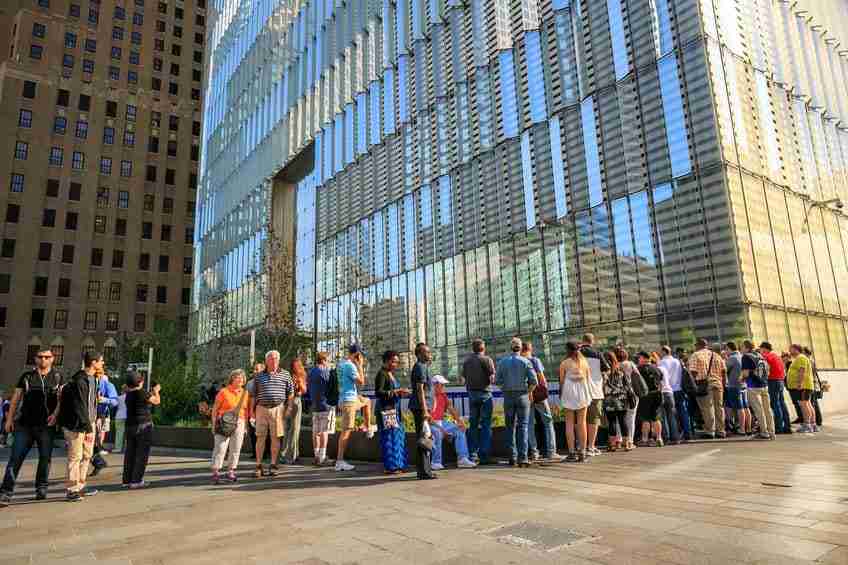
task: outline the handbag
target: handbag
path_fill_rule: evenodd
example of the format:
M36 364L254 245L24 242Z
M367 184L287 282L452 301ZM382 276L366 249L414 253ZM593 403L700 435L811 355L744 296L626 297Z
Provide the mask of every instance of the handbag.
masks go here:
M537 403L545 401L549 396L549 391L548 386L546 380L543 375L540 375L539 381L537 385L533 388L532 394L533 402Z
M247 392L245 388L243 390L236 408L225 413L218 417L215 424L215 434L230 438L235 432L237 428L239 420L239 415L243 406Z
M383 429L393 429L399 427L399 422L396 409L391 409L389 410L383 410L381 414L382 419Z
M715 353L711 352L710 362L709 363L706 378L701 380L696 380L696 396L700 397L704 397L709 395L709 378L715 357Z
M427 451L432 451L434 446L432 437L432 433L430 429L429 423L425 421L422 425L422 433L420 437L417 442L417 446Z

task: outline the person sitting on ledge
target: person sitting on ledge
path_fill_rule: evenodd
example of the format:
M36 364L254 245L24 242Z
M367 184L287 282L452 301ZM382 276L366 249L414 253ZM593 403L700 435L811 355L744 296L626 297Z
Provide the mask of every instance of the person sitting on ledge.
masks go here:
M445 467L442 462L442 442L445 437L453 438L457 459L457 467L462 468L473 468L477 465L470 460L468 446L465 432L466 426L460 414L449 401L444 386L449 382L442 375L435 375L433 379L435 396L434 401L434 406L431 412L433 441L432 470L441 470ZM453 421L444 420L446 412L450 415Z

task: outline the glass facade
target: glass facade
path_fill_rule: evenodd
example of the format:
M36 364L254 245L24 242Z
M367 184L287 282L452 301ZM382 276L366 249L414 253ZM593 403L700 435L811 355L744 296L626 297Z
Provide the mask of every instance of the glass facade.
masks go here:
M533 339L546 362L556 364L568 339L590 330L602 340L654 348L661 342L690 347L694 334L714 339L767 338L784 348L790 340L810 343L821 366L848 366L848 305L837 289L848 273L848 217L814 202L839 197L848 200L848 118L845 114L848 59L828 38L846 30L827 30L842 21L801 13L803 5L765 0L652 0L645 2L570 0L444 0L262 1L215 0L211 3L209 72L196 243L194 308L198 343L214 337L207 312L222 295L240 312L240 328L261 323L267 313L261 285L272 217L274 179L301 155L312 155L309 168L295 184L295 230L293 295L299 324L315 334L319 349L339 354L350 341L360 341L374 359L387 347L408 353L417 341L427 341L436 352L435 370L453 379L473 337L485 337L498 355L515 333Z

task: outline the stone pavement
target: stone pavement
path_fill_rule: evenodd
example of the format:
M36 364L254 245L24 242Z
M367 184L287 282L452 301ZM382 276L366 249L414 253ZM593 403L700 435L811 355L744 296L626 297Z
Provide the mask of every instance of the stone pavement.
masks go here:
M665 448L640 448L631 453L603 454L587 465L557 464L524 470L501 467L442 472L438 481L417 482L412 474L388 478L373 464L340 476L329 468L289 467L276 479L255 480L245 477L236 485L209 485L206 459L197 452L160 452L152 459L147 478L154 485L145 492L120 490L119 456L109 456L111 467L90 483L103 490L95 497L72 505L61 500L62 484L57 480L46 503L32 500L32 460L25 465L20 490L12 506L0 511L0 564L125 564L360 563L449 564L542 563L607 564L671 563L848 564L848 416L831 418L824 432L813 437L797 435L772 442L705 442ZM59 480L64 461L57 457L53 472ZM251 461L241 465L247 476Z

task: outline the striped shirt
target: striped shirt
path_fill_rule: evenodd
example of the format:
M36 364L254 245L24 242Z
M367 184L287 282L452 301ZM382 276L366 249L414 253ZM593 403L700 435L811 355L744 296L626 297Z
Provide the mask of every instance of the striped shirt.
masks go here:
M292 378L289 372L282 370L273 373L263 372L254 379L255 385L257 403L261 406L268 408L272 408L284 402L295 393Z

